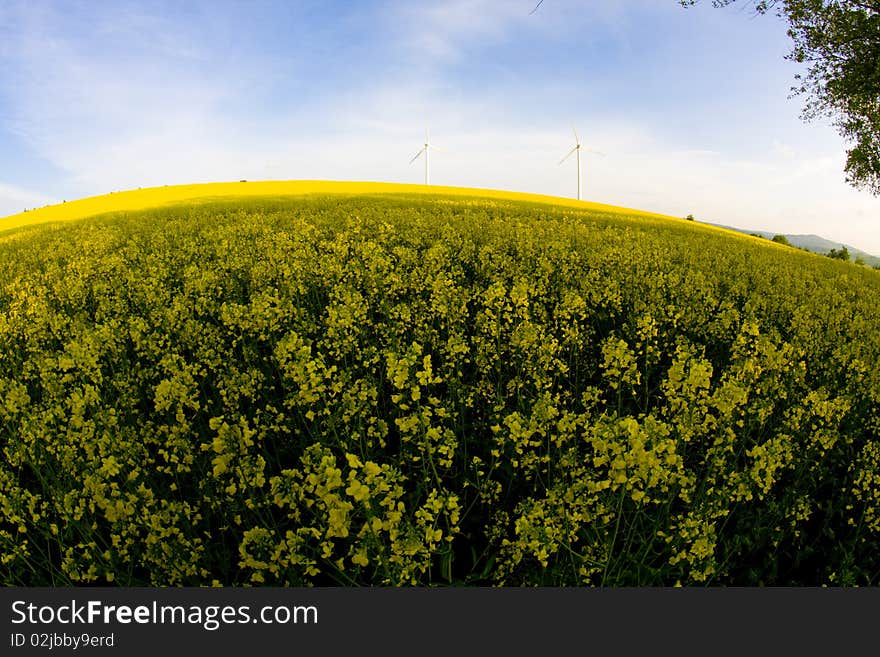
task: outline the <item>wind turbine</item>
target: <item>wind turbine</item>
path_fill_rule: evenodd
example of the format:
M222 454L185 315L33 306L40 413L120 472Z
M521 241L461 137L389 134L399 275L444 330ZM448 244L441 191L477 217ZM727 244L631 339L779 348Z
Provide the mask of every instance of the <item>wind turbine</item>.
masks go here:
M428 129L426 128L425 142L423 147L410 161L410 165L424 152L425 168L425 185L429 185L429 152L431 149L441 151L437 147L431 146L429 140Z
M572 128L575 136L576 144L560 161L559 166L574 153L576 153L577 165L577 199L581 201L581 169L580 160L581 144L575 128ZM600 155L604 155L603 153L591 150L587 150L586 152L594 153Z

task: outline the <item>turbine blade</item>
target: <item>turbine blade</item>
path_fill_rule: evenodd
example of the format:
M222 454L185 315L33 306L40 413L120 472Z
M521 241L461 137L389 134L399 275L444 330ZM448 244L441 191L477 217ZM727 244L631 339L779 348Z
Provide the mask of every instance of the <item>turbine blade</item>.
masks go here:
M426 149L423 147L409 162L410 164L414 162Z
M561 164L579 148L576 146L570 150L560 161L558 164Z
M543 2L543 0L540 0L537 4L532 10L529 14L530 15L534 14L536 12Z
M598 155L604 157L607 155L603 152L597 151L596 150L588 149L586 152Z
M576 139L576 143L579 144L580 144L579 138L578 134L576 130L573 125L573 131Z

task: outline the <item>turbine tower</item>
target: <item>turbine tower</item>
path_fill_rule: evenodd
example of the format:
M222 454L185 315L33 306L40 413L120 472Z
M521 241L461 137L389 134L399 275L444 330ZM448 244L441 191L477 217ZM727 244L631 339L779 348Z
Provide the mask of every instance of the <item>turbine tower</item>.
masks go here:
M581 144L575 128L573 126L573 130L575 137L576 145L560 160L559 165L560 165L573 154L576 154L577 164L577 199L581 201L581 165L580 160ZM586 152L594 153L599 155L603 155L603 153L597 151L587 150Z
M425 142L423 148L411 159L410 164L411 164L420 156L424 153L425 173L425 185L429 185L429 152L432 148L435 150L440 150L431 146L429 140L428 129L426 128Z

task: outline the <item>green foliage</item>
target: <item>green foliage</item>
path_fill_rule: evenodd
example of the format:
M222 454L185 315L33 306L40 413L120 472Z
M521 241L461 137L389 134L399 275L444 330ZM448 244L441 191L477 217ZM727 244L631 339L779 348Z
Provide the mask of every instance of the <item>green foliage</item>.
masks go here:
M876 272L726 234L701 225L476 199L348 198L255 201L165 209L20 231L0 237L0 577L6 585L193 585L462 584L475 585L878 584L880 379L880 280Z
M850 255L847 248L843 246L839 249L832 249L826 254L829 258L842 260L845 261L850 261Z
M773 235L772 241L783 245L792 246L786 236L781 234Z

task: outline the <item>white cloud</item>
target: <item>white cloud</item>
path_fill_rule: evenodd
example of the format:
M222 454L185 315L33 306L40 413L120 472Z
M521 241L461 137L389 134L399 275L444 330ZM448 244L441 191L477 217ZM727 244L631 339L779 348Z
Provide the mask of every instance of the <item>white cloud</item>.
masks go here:
M59 202L59 200L45 195L39 192L0 182L0 217L18 213L25 210L52 204Z
M409 164L429 126L433 142L447 150L431 157L433 183L575 196L575 161L557 162L572 146L571 123L577 126L584 144L608 155L601 158L586 154L582 160L584 197L588 199L682 216L692 213L701 220L780 232L818 234L880 254L880 202L843 184L841 144L810 125L800 141L784 133L748 157L672 136L643 118L585 110L580 92L549 75L525 86L521 80L492 81L491 89L466 91L443 73L474 44L500 43L521 29L553 30L579 10L576 2L558 2L558 12L528 16L532 0L449 0L445 2L396 5L386 19L400 21L394 31L402 60L424 59L385 77L341 89L329 83L315 98L304 99L308 112L292 107L253 117L233 109L248 99L240 74L259 65L245 60L228 76L204 76L201 65L207 55L197 39L184 38L177 27L154 17L138 15L121 24L108 19L103 29L134 43L125 61L117 61L65 36L59 18L39 11L16 36L15 61L23 68L12 107L18 128L39 155L70 175L63 189L77 189L79 196L153 185L245 179L324 179L422 182L422 163ZM48 197L0 185L0 215L49 202ZM602 30L626 24L618 9L591 10ZM8 60L11 44L1 48Z
M444 0L435 2L407 3L398 6L392 15L392 20L401 43L409 50L415 59L414 64L421 67L428 61L432 66L460 59L462 48L474 42L488 43L504 39L511 27L525 20L531 7L525 9L531 0Z

